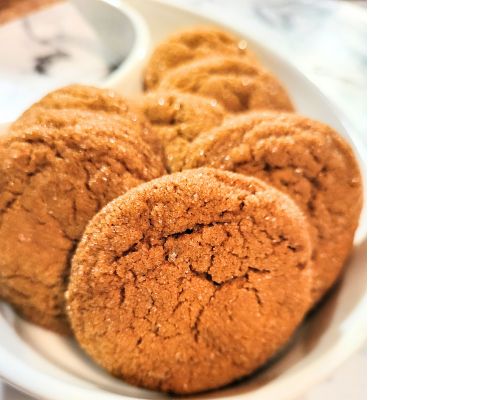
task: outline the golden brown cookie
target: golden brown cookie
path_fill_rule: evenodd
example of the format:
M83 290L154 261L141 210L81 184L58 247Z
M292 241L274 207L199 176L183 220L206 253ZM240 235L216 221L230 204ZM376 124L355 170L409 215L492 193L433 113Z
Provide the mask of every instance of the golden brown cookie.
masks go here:
M255 57L247 48L247 43L244 39L238 38L228 33L214 27L206 26L192 28L175 33L157 46L154 51L146 67L144 78L144 86L146 90L151 90L157 87L162 78L167 71L180 65L196 60L217 55L224 55L241 58L251 61L255 61Z
M277 79L271 74L255 64L245 60L220 56L207 58L184 65L172 70L165 74L160 84L160 88L167 90L177 89L185 92L194 93L207 97L215 99L230 112L234 113L252 110L262 110L293 111L293 106L286 91Z
M333 129L321 123L293 114L263 113L252 113L227 119L221 126L199 136L192 144L188 152L184 168L207 166L219 168L258 177L291 196L306 214L310 223L313 248L313 269L315 276L313 287L313 298L317 301L336 280L351 249L361 210L363 193L360 171L353 151L348 143Z
M221 124L225 115L225 109L217 104L216 100L176 91L155 91L147 93L142 99L141 106L146 117L150 122L153 131L160 140L162 145L167 168L170 171L178 171L185 156L185 152L190 143L201 133Z
M87 223L94 214L109 201L133 187L163 174L164 170L161 160L139 136L128 130L129 126L104 114L75 110L51 110L46 113L59 120L77 120L78 124L47 125L27 124L13 129L8 136L0 138L0 298L10 302L23 317L44 327L63 333L70 332L65 314L64 293L71 257Z
M286 343L301 321L310 304L310 243L307 231L303 229L305 218L290 198L257 179L223 171L203 168L165 176L135 188L107 205L89 224L75 254L67 294L68 312L75 335L81 346L96 362L116 376L136 385L152 389L180 393L192 393L219 387L251 373L266 362Z
M13 125L14 129L19 126L39 124L43 125L66 124L78 124L78 120L71 117L71 113L67 113L62 120L60 118L56 120L54 115L46 115L49 110L76 110L89 111L94 113L105 114L107 118L112 118L117 120L122 119L121 124L129 126L128 130L135 131L159 154L161 153L161 145L156 135L152 132L149 124L142 114L139 107L110 89L103 89L94 87L75 84L64 87L51 92L34 104L27 110L23 114Z

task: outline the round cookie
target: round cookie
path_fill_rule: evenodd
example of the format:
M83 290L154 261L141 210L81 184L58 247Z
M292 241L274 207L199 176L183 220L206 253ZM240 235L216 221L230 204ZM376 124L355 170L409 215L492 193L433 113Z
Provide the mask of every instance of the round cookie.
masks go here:
M146 90L151 90L157 87L162 78L167 71L180 65L196 60L217 55L224 55L247 59L254 62L255 58L247 48L247 42L228 33L213 27L207 26L202 26L181 31L171 36L157 46L147 64L144 76L144 86Z
M30 107L22 115L17 121L12 124L14 128L37 124L46 125L78 123L78 120L72 119L54 121L54 115L47 115L47 112L53 110L79 110L105 114L108 118L121 119L121 124L129 126L129 131L135 131L145 141L151 146L153 150L159 154L161 153L161 145L156 135L152 132L149 124L142 114L139 107L118 94L114 91L109 89L102 89L90 86L74 84L52 91ZM70 118L68 112L64 118Z
M64 292L69 271L70 259L87 223L96 212L111 200L134 186L162 175L164 170L161 160L140 137L129 132L120 122L98 113L74 110L50 110L47 115L56 115L60 119L77 120L79 124L64 124L60 126L29 124L11 130L10 134L0 139L0 298L10 302L21 315L32 322L61 333L69 334L70 330L65 314Z
M160 84L160 88L167 90L175 89L216 99L229 112L235 113L256 110L293 111L293 106L284 88L274 76L257 65L238 58L220 57L211 57L183 65L166 73Z
M313 247L313 271L315 275L313 286L313 298L317 301L335 282L350 251L362 207L363 193L360 171L353 151L347 142L331 128L323 124L294 114L260 113L250 113L246 115L229 118L219 127L199 136L192 144L187 154L184 168L194 168L202 166L214 167L254 176L259 178L291 196L301 208L310 222Z
M217 104L216 100L176 91L154 91L146 94L142 99L141 106L146 117L149 121L154 132L162 144L166 166L169 171L178 171L185 157L185 153L190 143L201 133L221 124L225 115L225 109Z
M68 313L76 338L85 351L98 363L113 374L135 385L157 390L187 394L220 387L251 373L264 364L289 340L310 305L310 242L303 215L290 198L257 179L219 170L203 168L165 176L135 188L107 205L90 222L75 254L67 293Z

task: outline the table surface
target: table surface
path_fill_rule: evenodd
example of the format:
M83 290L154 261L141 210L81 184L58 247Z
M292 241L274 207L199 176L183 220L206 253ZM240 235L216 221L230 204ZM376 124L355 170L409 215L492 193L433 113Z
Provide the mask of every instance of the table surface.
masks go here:
M260 39L291 60L337 104L349 123L353 133L366 146L366 1L330 0L241 0L237 2L229 2L221 0L178 0L178 2L195 7L200 12L215 15L229 24L237 19L239 30L251 33L256 39ZM342 365L329 379L313 388L299 399L304 400L314 400L326 398L335 398L345 400L366 400L366 345ZM27 400L32 399L7 386L0 383L0 400Z

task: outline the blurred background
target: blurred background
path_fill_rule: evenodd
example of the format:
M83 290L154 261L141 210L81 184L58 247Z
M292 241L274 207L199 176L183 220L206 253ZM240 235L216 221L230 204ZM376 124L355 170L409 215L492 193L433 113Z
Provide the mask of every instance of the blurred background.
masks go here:
M340 108L342 120L366 147L366 1L338 0L186 0L182 1L170 0L227 23L263 42L289 60L300 69ZM76 81L84 74L88 82L97 82L115 69L120 60L117 54L100 57L101 49L95 33L71 2L52 0L0 0L0 123L14 119L24 108L52 88ZM361 400L366 398L366 347L352 357L331 377L300 398L304 400L331 398L346 400ZM30 398L0 383L0 400L17 400Z

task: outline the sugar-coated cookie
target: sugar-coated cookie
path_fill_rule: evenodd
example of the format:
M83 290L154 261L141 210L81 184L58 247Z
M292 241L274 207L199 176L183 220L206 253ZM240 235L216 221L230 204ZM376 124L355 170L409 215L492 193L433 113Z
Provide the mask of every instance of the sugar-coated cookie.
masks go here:
M223 107L218 104L216 100L177 91L153 91L144 95L140 102L144 114L149 121L153 132L160 140L164 154L163 158L169 171L179 171L189 144L201 133L221 124L226 113Z
M205 166L219 168L257 177L291 196L309 219L313 241L313 269L315 276L313 287L313 298L317 301L335 282L350 251L362 207L363 193L360 170L353 151L347 141L331 128L323 124L295 114L277 113L251 113L226 119L222 125L200 136L194 141L186 154L184 169Z
M257 179L219 170L202 168L168 175L137 187L111 202L98 213L88 225L74 257L67 294L68 312L75 335L83 349L98 363L113 374L133 384L151 389L180 393L192 393L219 387L251 373L268 360L287 342L301 321L310 304L310 242L303 214L289 197Z
M192 93L215 99L229 112L234 113L257 110L293 111L293 106L286 91L276 77L256 64L242 59L219 56L217 57L205 58L198 61L186 64L170 71L164 75L159 87L166 90L177 89L181 91Z
M55 121L77 120L79 124L67 123L42 125L38 123L19 124L7 136L0 138L0 298L10 302L19 313L27 319L52 330L66 334L70 333L65 313L64 294L72 254L88 221L97 211L111 200L134 186L162 175L165 171L161 160L141 138L129 129L122 119L117 120L98 113L76 110L48 110L46 116L53 116Z
M71 113L59 114L50 112L54 110L78 110L91 112L95 115L100 115L110 119L119 120L121 125L126 126L128 130L137 132L145 142L149 144L155 152L161 153L161 146L159 140L151 130L147 120L143 115L139 107L133 102L121 96L113 90L97 88L95 87L76 84L60 88L49 93L25 111L19 119L13 123L12 130L25 125L32 125L36 124L54 126L76 125L80 122L78 114L71 115ZM63 119L57 116L63 114Z
M172 35L158 45L156 47L147 64L144 76L144 86L148 91L156 88L167 71L180 65L193 61L217 55L223 55L241 58L245 59L251 62L255 60L254 56L247 48L247 44L246 40L236 37L229 33L214 27L208 26L202 26L183 30Z

